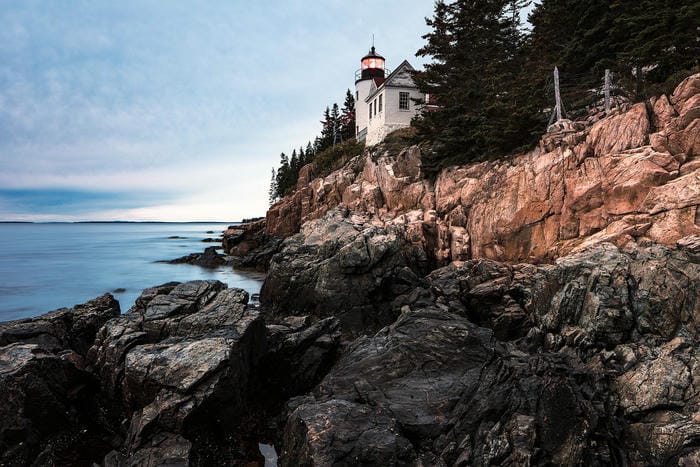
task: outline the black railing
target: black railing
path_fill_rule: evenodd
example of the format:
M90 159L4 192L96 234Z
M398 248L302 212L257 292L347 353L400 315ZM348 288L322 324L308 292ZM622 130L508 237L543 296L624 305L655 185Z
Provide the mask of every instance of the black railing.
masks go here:
M357 81L361 79L362 75L362 69L358 69L355 73L355 81ZM391 74L391 70L387 69L384 69L385 75L385 77Z

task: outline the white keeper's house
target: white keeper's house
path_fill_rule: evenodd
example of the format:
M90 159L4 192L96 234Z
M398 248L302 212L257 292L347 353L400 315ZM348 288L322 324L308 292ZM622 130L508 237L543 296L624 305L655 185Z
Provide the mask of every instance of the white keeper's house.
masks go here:
M410 71L414 70L408 61L404 60L394 71L386 75L385 58L376 53L373 45L368 54L361 58L361 69L357 70L355 77L356 94L355 99L356 137L360 141L364 140L367 145L374 145L382 141L387 134L397 129L408 127L412 119L420 110L414 99L424 100L425 95L418 90L411 77Z

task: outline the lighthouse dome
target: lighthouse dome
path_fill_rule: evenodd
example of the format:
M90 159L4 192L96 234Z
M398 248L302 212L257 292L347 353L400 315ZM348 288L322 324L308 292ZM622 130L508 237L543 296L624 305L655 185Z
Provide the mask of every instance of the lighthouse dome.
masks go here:
M381 55L377 54L374 46L372 46L368 54L361 58L361 73L358 80L363 80L375 78L385 78L385 59Z

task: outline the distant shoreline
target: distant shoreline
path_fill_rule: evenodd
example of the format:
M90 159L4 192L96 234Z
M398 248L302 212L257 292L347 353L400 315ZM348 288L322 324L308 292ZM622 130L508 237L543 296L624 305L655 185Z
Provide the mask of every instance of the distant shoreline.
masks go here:
M232 225L244 223L243 221L118 221L120 220L112 221L6 221L0 220L0 224L230 224Z

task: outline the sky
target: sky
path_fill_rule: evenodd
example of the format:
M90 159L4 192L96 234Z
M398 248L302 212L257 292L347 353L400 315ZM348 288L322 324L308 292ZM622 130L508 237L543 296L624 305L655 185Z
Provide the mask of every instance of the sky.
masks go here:
M304 146L320 132L320 121L324 108L335 101L342 105L346 89L354 89L354 74L374 35L377 49L386 59L389 70L406 58L418 69L425 60L414 57L428 29L424 21L433 11L432 0L341 1L263 0L190 0L0 0L0 143L0 220L59 221L89 220L232 221L266 214L271 167L278 166L280 153Z

